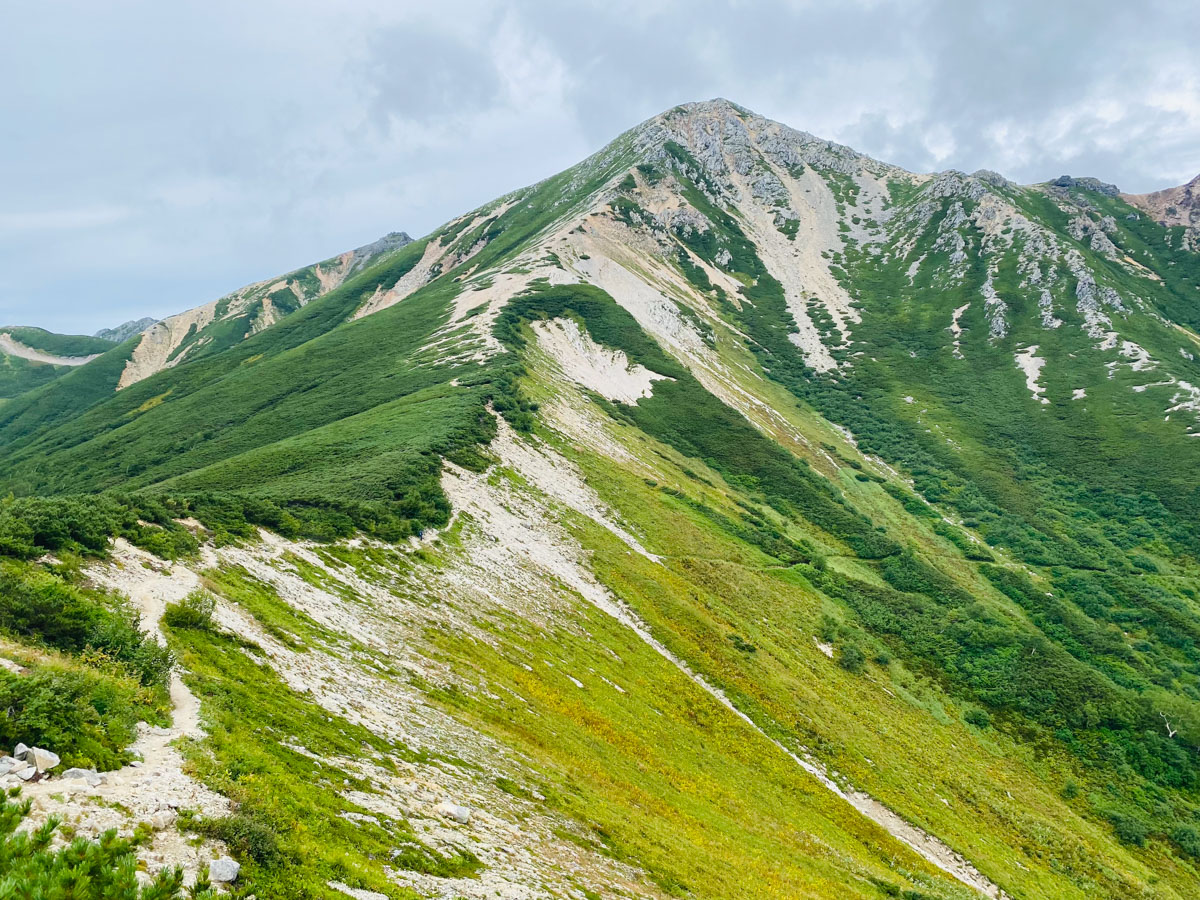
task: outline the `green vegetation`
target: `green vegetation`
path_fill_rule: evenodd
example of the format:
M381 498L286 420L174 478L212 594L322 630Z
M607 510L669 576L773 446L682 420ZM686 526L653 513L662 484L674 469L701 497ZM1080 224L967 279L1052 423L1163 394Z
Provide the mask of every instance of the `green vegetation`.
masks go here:
M66 335L54 333L35 327L9 327L0 328L2 332L9 334L18 343L54 356L71 357L80 357L104 353L113 349L113 342L101 338L79 335Z
M212 900L219 895L203 877L188 889L183 888L183 871L165 869L155 874L149 885L140 886L137 877L136 841L119 838L114 831L107 832L94 842L80 837L57 849L52 846L59 823L53 819L34 831L18 832L18 827L29 811L29 803L0 798L0 896L16 898L69 898L76 900Z
M0 745L11 746L21 741L53 748L67 764L113 769L130 759L126 747L134 740L138 721L163 722L168 708L167 686L173 659L168 650L139 629L138 617L123 598L76 584L71 565L47 566L14 560L0 560L0 633L12 642L17 657L27 660L27 673L0 672Z
M0 629L18 639L38 642L60 651L77 654L87 651L98 653L120 665L147 687L165 687L171 664L170 655L152 638L139 630L137 613L120 597L73 585L56 573L34 564L12 561L0 562Z
M168 627L175 628L211 630L213 626L212 618L215 607L215 598L207 591L194 591L179 602L167 604L165 608L162 621Z
M0 398L12 398L53 381L69 370L67 367L35 362L19 357L0 353Z
M184 529L170 521L161 506L134 508L112 497L27 499L0 501L0 640L26 668L21 674L0 670L0 745L14 745L19 741L53 748L67 765L113 769L128 761L138 722L164 723L169 712L168 683L174 661L170 651L140 629L139 615L123 597L85 585L80 576L80 555L101 555L114 535L121 535L168 556L195 551L196 540ZM138 521L139 514L167 519L169 527Z
M1072 808L1056 797L1060 786L1073 777L1091 794L1103 790L1108 776L1087 766L1054 742L962 722L968 711L921 666L911 667L857 623L853 612L813 587L804 567L781 568L775 559L755 552L695 508L655 499L662 492L611 461L583 454L585 477L613 507L620 509L649 549L667 555L664 566L629 555L627 546L593 525L579 526L577 537L593 554L594 571L671 650L720 687L748 714L789 747L804 746L859 787L943 838L1014 895L1033 897L1125 897L1146 888L1147 871L1119 848L1102 812L1085 804ZM543 657L585 681L585 696L560 675L562 700L607 708L606 685L584 675L593 669L640 700L613 693L612 703L650 703L657 712L648 719L657 724L672 685L642 668L642 659L588 616L577 646L558 633L538 632L505 659L516 681L501 680L528 701L534 676L517 671L522 661ZM571 785L585 764L563 719L543 723L544 707L539 703L536 716L494 714L493 728L518 741L533 721L548 731L522 745L537 758L570 759ZM714 483L687 478L681 485L691 498L702 494L728 515L738 496L715 474L698 465L696 474ZM633 426L623 425L615 436L661 466L664 479L673 483L684 474L658 452L668 448L638 443ZM659 817L662 804L645 799L656 768L644 763L615 779L637 787L636 802ZM603 749L589 751L599 760L612 759L609 743L623 748L622 725L595 725ZM464 641L459 652L464 672L477 672L487 643ZM671 871L687 885L697 876L680 876L681 868L699 865L695 850L675 849ZM836 664L845 647L855 647L868 659L857 675ZM610 775L596 774L601 796L583 810L603 809L612 803ZM632 836L639 859L653 853L638 835L646 828L636 819L619 833ZM1191 875L1183 869L1162 895L1187 896ZM678 765L690 752L673 743L664 753L664 767ZM788 814L794 828L813 828L811 810ZM748 791L730 766L713 766L738 791ZM835 660L828 660L812 641L814 636L834 644ZM508 647L514 628L505 617L494 626ZM597 663L600 647L615 650L621 662ZM710 819L705 818L703 852L712 850ZM718 882L701 878L711 896L724 896ZM733 853L723 858L732 872L746 865ZM697 743L712 749L707 718ZM746 653L729 635L757 649ZM493 682L493 694L510 696ZM688 829L673 818L671 828Z
M487 678L487 692L430 691L450 711L537 761L545 776L535 784L549 807L580 824L562 835L590 850L645 869L651 881L669 896L744 897L749 883L757 896L828 896L873 900L879 896L871 881L937 898L967 898L968 891L921 862L836 797L811 781L790 759L690 681L624 627L592 607L572 605L568 626L544 629L500 611L477 623L491 640L474 639L446 628L429 636L455 670ZM753 666L764 654L721 640L728 653ZM584 684L580 689L567 677L570 672Z
M343 796L347 790L373 792L372 781L358 770L364 765L394 769L397 761L419 759L406 748L326 710L288 687L272 669L264 652L249 640L190 622L181 626L168 623L170 643L188 674L184 678L201 702L208 735L184 748L193 775L237 803L236 815L214 819L192 817L183 824L197 833L225 840L244 866L244 876L260 897L335 897L326 882L337 880L359 889L378 891L395 900L413 900L414 895L387 879L386 866L451 877L470 876L481 864L466 849L446 856L426 846L404 820L366 811ZM235 571L222 581L225 595L254 616L262 612L267 589ZM271 632L272 615L296 615L276 597L261 624ZM354 648L342 645L337 655L351 656ZM322 642L335 639L312 626ZM347 811L364 817L355 821L342 815Z
M168 707L164 693L147 690L117 666L105 665L103 659L50 658L30 665L28 673L19 675L0 670L0 701L6 713L0 721L0 743L9 748L20 742L52 748L60 755L65 766L81 766L107 770L115 769L133 759L126 749L137 736L137 722L147 720L162 724Z
M236 536L246 522L266 525L285 533L329 539L361 530L393 540L445 521L448 509L437 484L441 456L490 440L493 423L482 407L497 394L490 371L472 371L451 387L456 370L426 364L416 353L442 318L453 290L432 290L366 320L334 331L297 353L279 352L252 365L227 367L262 350L261 341L288 342L322 301L318 301L273 328L214 358L198 360L133 385L61 428L54 453L60 464L43 466L44 444L37 442L16 452L10 484L13 489L64 492L120 486L125 492L142 488L142 496L166 495L178 507ZM172 388L160 403L147 406L147 401L163 396L168 380ZM114 414L121 427L108 427ZM338 301L334 291L323 300Z
M115 393L130 343L69 374L10 361L0 380L0 518L0 630L25 673L0 672L0 742L36 739L81 763L119 765L137 720L160 721L174 652L212 730L186 749L195 776L239 804L229 819L189 818L187 827L230 844L261 896L325 896L330 879L401 898L385 866L463 878L482 865L470 852L437 853L401 818L360 821L345 788L370 792L369 766L386 771L416 755L292 691L259 645L215 626L213 594L241 610L281 655L327 652L357 665L370 655L283 600L272 585L233 565L206 570L204 589L165 610L171 653L146 636L123 601L81 583L78 564L120 536L167 559L192 557L199 541L178 519L194 515L218 544L253 539L256 527L326 542L358 533L393 543L452 522L440 481L445 460L482 473L499 412L517 431L555 441L536 413L560 388L531 378L530 321L569 316L598 343L661 375L649 397L624 405L584 391L624 450L644 464L637 476L578 447L560 447L660 560L645 559L595 523L567 518L593 574L668 647L784 747L811 755L968 857L1015 897L1178 897L1194 892L1200 846L1200 454L1180 385L1200 383L1197 253L1114 198L1087 192L1077 214L1105 230L1120 252L1112 259L1071 236L1070 212L1039 190L993 187L1031 221L1047 227L1128 305L1104 307L1116 332L1172 366L1146 373L1084 331L1077 278L1064 256L1029 269L1030 232L1010 228L988 246L969 220L978 195L932 196L922 184L891 184L892 232L878 245L850 240L829 262L863 318L844 335L816 295L800 298L841 368L818 374L804 363L783 287L767 270L746 219L688 148L668 141L653 162L638 161L625 137L590 161L472 214L376 262L307 306L290 286L270 295L283 321L249 336L261 306L185 338L180 365ZM536 792L507 779L501 789L528 802L537 795L572 824L570 841L644 868L664 893L737 897L749 879L774 896L952 897L964 894L814 783L793 761L615 621L563 591L572 615L535 624L500 608L421 636L441 662L482 691L426 684L431 701L535 761L544 780ZM609 294L590 285L536 283L500 311L493 333L508 351L476 363L474 324L448 323L463 282L512 270L521 252L565 270L573 257L540 238L589 210L641 230L650 220L640 190L674 184L708 225L676 224L665 259L700 296L673 287L669 296L737 390L750 385L783 424L759 427L713 395ZM448 251L425 287L362 321L352 313L413 269L431 243ZM879 227L861 213L856 179L812 162L834 197L842 229ZM386 578L396 556L378 546L323 548L329 566ZM1045 404L1031 396L1013 352L1038 344ZM284 561L302 578L353 602L353 590L299 557ZM456 549L414 550L411 566L442 564ZM992 331L984 298L994 290L1009 332ZM1039 278L1062 327L1046 329ZM795 241L799 221L778 218L776 228ZM712 284L713 268L732 278L737 293ZM945 333L958 310L960 355Z
M912 663L926 666L971 701L982 704L1017 734L1036 724L1040 739L1060 741L1091 763L1120 774L1112 790L1126 835L1154 815L1159 836L1196 815L1197 763L1184 742L1169 735L1162 716L1189 742L1199 738L1196 582L1178 578L1197 546L1194 485L1195 450L1148 408L1138 428L1096 411L1137 402L1116 396L1128 386L1095 384L1096 355L1077 328L1039 334L1043 354L1058 361L1089 357L1092 374L1065 375L1099 397L1085 408L1056 403L1052 412L1031 404L1012 364L1011 351L977 338L968 342L969 366L952 359L941 333L953 309L978 296L984 275L978 263L959 285L940 286L936 305L916 299L947 260L931 243L938 217L909 253L888 263L850 248L842 261L846 285L865 310L854 339L869 349L835 377L816 377L789 339L792 324L781 294L746 252L733 256L754 286L743 291L753 302L728 309L750 336L765 371L826 417L850 427L862 448L905 468L927 500L950 507L995 547L1044 572L1048 585L1035 587L1016 570L986 566L980 571L1031 617L1036 629L978 600L911 554L889 559L881 568L889 589L826 572L814 583L852 608L860 622ZM1016 321L1022 321L1022 298L1007 259L996 282ZM961 530L943 523L936 528L971 559L985 561L995 554L972 543ZM1174 579L1148 579L1144 573L1164 553L1175 557ZM730 248L743 246L736 225L717 216ZM907 266L924 253L929 257L910 287ZM925 389L917 404L900 400L916 383ZM1164 442L1179 446L1171 461L1161 459ZM1143 641L1120 636L1131 627L1148 636ZM976 320L967 334L986 334L986 326ZM1084 445L1091 458L1085 467L1077 462Z
M52 747L68 765L113 769L128 761L127 747L136 735L137 721L163 722L169 707L167 687L173 660L168 650L139 628L138 617L123 598L78 584L77 565L68 557L65 563L37 564L18 559L0 559L0 633L14 643L18 657L28 660L28 674L0 671L0 708L8 710L0 720L0 744L30 743ZM109 535L79 529L79 518L41 518L37 515L66 508L63 503L7 503L1 522L19 522L23 511L28 515L23 536L36 544L16 543L19 552L33 545L39 550L63 551L68 545L102 547ZM62 528L61 532L43 528L41 522ZM74 512L89 509L84 503L75 505ZM5 550L12 553L14 541L9 540Z
M524 340L517 325L530 317L572 316L581 320L593 339L603 345L624 350L631 359L673 380L658 383L653 396L639 401L636 406L619 408L607 403L610 414L629 421L688 456L703 460L732 483L744 488L750 497L783 513L812 521L862 556L873 558L896 552L898 546L876 531L870 522L850 509L825 480L810 470L806 464L760 434L738 414L704 390L688 371L670 358L640 329L633 317L599 289L585 285L538 288L510 302L497 322L497 333L512 347L519 347Z
M8 498L0 501L0 554L28 559L50 552L63 551L88 555L101 555L106 551L110 538L120 536L164 558L173 559L193 553L198 547L198 541L189 531L174 520L173 516L185 514L177 508L153 498L131 499L114 495L103 495L98 497Z
M121 358L122 363L133 343L117 348L108 340L82 336L58 335L38 328L10 327L0 330L11 335L18 343L55 356L71 357L105 354L105 361L97 361L82 375L76 374L78 370L72 367L33 361L14 355L0 354L0 398L15 398L43 387L61 378L73 375L74 390L79 390L88 382L105 379L110 367L107 363L108 358Z

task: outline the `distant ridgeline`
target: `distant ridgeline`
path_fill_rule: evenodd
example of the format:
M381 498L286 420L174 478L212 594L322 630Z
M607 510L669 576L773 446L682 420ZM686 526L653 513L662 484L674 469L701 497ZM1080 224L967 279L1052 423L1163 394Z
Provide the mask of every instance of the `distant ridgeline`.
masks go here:
M751 626L814 636L877 697L898 665L962 710L973 748L942 746L929 778L987 777L989 753L1013 755L1035 780L1055 784L1053 824L980 794L971 829L950 824L951 807L897 788L888 800L898 814L947 840L1012 896L1194 896L1200 867L1200 263L1190 192L1134 197L1086 177L1020 187L991 172L916 175L754 115L724 100L679 107L640 125L576 167L466 214L416 242L399 234L157 323L102 339L6 328L0 443L0 540L9 576L34 585L43 553L99 555L116 534L169 559L196 553L198 538L177 520L195 516L218 544L253 539L259 525L286 537L330 541L360 533L393 543L451 523L445 471L488 472L500 428L558 444L622 516L705 523L715 545L750 555L781 597L805 598L817 616L766 606ZM820 724L767 714L769 636L713 631L721 662L691 659L785 746L808 746L845 766L853 738L823 735ZM675 611L660 628L697 628L712 612L696 571L701 554L676 557L666 528L649 549L662 558L655 572L611 589L638 612L651 594ZM947 717L941 705L907 695L933 722ZM544 341L545 323L569 323L554 348ZM1016 869L1001 861L1000 847L1026 848ZM43 635L11 618L1 623L11 634ZM640 397L612 387L636 381Z

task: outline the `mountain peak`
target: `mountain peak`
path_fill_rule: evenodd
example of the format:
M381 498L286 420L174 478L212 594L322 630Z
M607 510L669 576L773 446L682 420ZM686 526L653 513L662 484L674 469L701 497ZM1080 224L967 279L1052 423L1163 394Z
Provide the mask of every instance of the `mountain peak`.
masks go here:
M583 163L457 217L415 243L399 232L165 319L126 344L1 328L0 497L0 573L15 598L51 597L46 580L82 575L141 601L183 663L146 705L199 693L156 746L192 732L205 792L193 789L176 753L109 783L96 823L127 799L131 823L155 816L162 794L146 774L214 818L240 803L245 817L279 813L281 876L247 850L245 879L263 897L294 883L323 890L337 866L352 871L359 894L410 887L423 895L602 891L653 900L678 887L703 900L740 896L1149 897L1193 897L1200 817L1200 490L1200 259L1180 250L1178 236L1089 178L1021 187L990 171L912 174L717 98L673 107L625 133ZM20 603L0 603L0 684L15 698L8 734L38 740L28 702L40 645L9 660ZM53 664L73 663L102 689L146 693L123 663L71 642ZM32 781L38 815L84 815L85 792L58 793L61 775ZM1181 216L1197 183L1152 196L1164 215ZM132 726L122 719L101 736L116 766ZM115 529L118 566L90 560ZM261 780L230 777L250 758ZM103 491L99 499L27 497Z
M639 155L652 161L671 155L672 144L686 149L707 174L722 182L731 171L746 176L756 169L764 171L772 166L793 170L808 165L846 175L854 175L867 171L877 174L904 172L896 167L886 165L848 147L767 118L724 97L678 105L648 120L634 129L635 145Z
M136 334L143 332L155 324L158 320L152 317L145 317L134 320L130 320L112 328L101 329L94 334L95 337L110 341L114 343L120 343Z
M1062 175L1050 182L1051 186L1068 189L1075 188L1093 190L1105 195L1115 197L1121 193L1116 185L1104 182L1092 177L1076 177L1068 175Z

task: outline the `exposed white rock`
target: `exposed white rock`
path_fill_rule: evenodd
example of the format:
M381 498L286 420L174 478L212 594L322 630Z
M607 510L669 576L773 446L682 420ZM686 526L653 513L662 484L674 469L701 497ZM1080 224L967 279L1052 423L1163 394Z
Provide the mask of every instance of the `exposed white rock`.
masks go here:
M469 824L471 820L471 810L469 807L459 804L448 798L439 803L434 809L434 813L453 820L463 825Z
M61 761L59 755L49 750L37 747L32 747L25 758L29 762L36 768L39 773L43 773L58 766Z
M995 289L993 281L993 274L990 270L981 289L985 305L984 314L989 326L989 336L991 340L997 340L1006 336L1008 332L1007 311L1007 304L1000 298Z
M149 325L125 366L118 384L118 391L161 370L181 363L209 342L210 336L196 334L215 322L249 318L245 332L247 336L260 332L280 319L280 311L272 297L277 293L286 295L288 303L302 306L342 284L346 279L383 254L411 242L406 234L394 232L374 242L307 269L295 271L281 278L268 279L245 286L223 297ZM314 279L305 277L310 271Z
M359 888L355 888L338 881L328 881L327 886L356 900L388 900L388 896L382 893Z
M62 772L58 777L63 780L78 780L85 783L89 786L98 786L105 782L106 778L94 769L86 769L74 767Z
M421 259L389 288L377 287L373 295L364 302L353 314L354 319L365 317L394 305L424 286L431 279L434 265L440 261L447 251L439 242L431 240L426 246Z
M183 757L172 744L179 736L200 736L198 701L175 672L170 683L170 696L174 709L171 727L139 726L139 735L130 750L141 758L121 769L106 773L77 768L24 785L21 793L34 804L27 823L35 828L52 815L71 822L79 835L95 837L112 828L128 835L139 822L161 823L152 841L137 848L138 857L150 868L181 865L189 882L223 846L208 839L197 844L167 823L173 809L190 808L208 817L227 815L230 801L195 781L183 771ZM179 600L200 586L200 576L181 563L164 566L163 562L119 538L113 545L111 559L91 565L87 576L98 584L127 595L141 615L142 628L158 636L158 622L167 603ZM26 770L32 778L37 769L30 765Z
M211 861L208 868L209 878L214 884L228 884L237 880L240 870L240 863L228 856L222 856Z
M651 371L642 365L631 363L623 350L606 348L596 343L574 320L560 317L547 322L539 321L532 323L540 346L558 365L568 378L598 393L609 400L632 405L640 399L652 396L654 382L668 377Z
M969 302L953 310L952 319L949 328L953 336L952 351L955 358L959 359L963 359L964 357L961 351L961 337L964 330L960 323L961 316L970 308Z
M1045 363L1045 359L1037 356L1038 345L1032 345L1017 351L1014 355L1016 365L1024 373L1026 385L1032 396L1042 404L1048 405L1050 401L1044 396L1044 388L1039 382L1041 371Z
M118 390L140 381L161 370L176 365L188 355L177 351L188 336L205 328L213 322L220 301L214 301L157 322L144 332L124 368L118 383Z
M72 357L56 355L27 346L14 338L9 332L0 332L0 353L21 358L35 362L54 365L76 367L84 364L98 357L100 354Z

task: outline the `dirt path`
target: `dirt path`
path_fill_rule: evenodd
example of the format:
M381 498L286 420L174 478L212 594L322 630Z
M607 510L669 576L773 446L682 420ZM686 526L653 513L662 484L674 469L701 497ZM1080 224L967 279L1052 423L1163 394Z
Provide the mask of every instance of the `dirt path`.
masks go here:
M33 803L27 827L35 827L53 815L74 826L77 834L94 837L113 827L127 835L141 822L151 822L156 832L153 842L138 849L138 855L152 872L162 867L182 866L189 883L208 861L222 852L219 845L209 841L192 847L193 836L180 834L174 827L176 809L193 809L208 817L228 814L229 801L192 779L183 770L183 757L173 744L182 737L201 737L199 701L176 672L171 676L170 693L173 709L172 724L163 728L141 724L137 740L130 748L141 760L104 775L104 783L90 786L85 780L66 780L56 776L24 787L21 794ZM178 601L200 586L199 576L182 565L169 565L119 539L114 545L110 561L93 567L88 574L100 585L127 595L141 616L143 629L163 640L158 623L167 604Z

